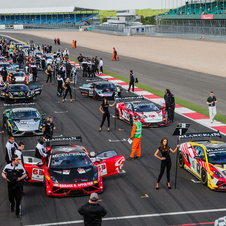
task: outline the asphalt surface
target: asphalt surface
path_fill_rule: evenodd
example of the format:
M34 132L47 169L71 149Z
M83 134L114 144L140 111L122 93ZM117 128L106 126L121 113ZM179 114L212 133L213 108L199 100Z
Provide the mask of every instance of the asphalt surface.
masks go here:
M149 129L143 129L142 138L142 156L141 160L135 160L132 162L126 161L123 168L127 172L109 177L104 180L104 191L100 196L100 204L104 206L107 210L106 221L103 221L103 225L111 226L120 225L136 226L139 225L153 225L159 226L189 224L195 223L212 222L216 219L225 215L225 211L219 210L225 207L224 196L225 198L225 192L215 192L204 186L200 183L195 183L190 180L198 181L197 179L183 169L178 168L177 190L174 187L176 160L176 155L171 155L172 162L171 177L171 190L167 189L166 182L166 175L164 175L160 183L160 189L156 191L155 187L160 168L160 161L153 156L159 145L161 137L165 136L169 138L169 145L174 149L176 146L176 138L172 134L178 122L192 123L188 132L204 132L210 130L188 119L176 114L174 122L168 127ZM42 95L37 98L35 107L41 112L45 112L47 116L53 116L56 129L54 135L72 136L81 135L84 141L78 144L84 146L89 152L94 151L98 153L104 150L115 149L120 154L128 158L131 151L131 145L127 142L109 142L109 139L116 140L129 139L131 131L131 126L123 121L116 120L116 131L114 125L115 119L111 117L111 132L107 132L106 121L101 134L98 130L100 125L102 115L99 109L101 102L85 97L81 96L78 90L76 90L76 99L71 103L67 100L61 104L62 99L56 95L56 84L45 86L46 73L38 72L38 85L43 85ZM7 182L2 178L0 178L0 200L1 210L0 219L1 225L51 225L55 223L66 222L62 225L83 225L83 223L76 223L83 219L77 212L79 207L88 201L88 196L79 197L57 198L51 198L47 197L41 184L29 183L25 183L24 188L25 194L22 200L22 219L18 220L15 215L11 213L7 195ZM25 149L35 149L36 144L38 137L16 137L16 142L24 141L25 145ZM4 147L8 138L6 131L2 129L5 132L0 134L1 143L0 162L1 170L5 164L4 159L5 151ZM79 78L77 87L84 83L79 72ZM0 111L4 112L3 101L0 107ZM114 114L114 106L110 110L111 114ZM206 210L215 210L218 212L209 212ZM221 140L226 142L226 138L224 136ZM124 217L124 219L118 219L113 217ZM187 213L185 211L201 211ZM0 125L3 129L2 119ZM185 212L184 214L176 213L178 212ZM72 97L75 99L75 92ZM172 211L176 214L171 215ZM123 95L129 95L124 92Z
M139 82L148 86L164 92L166 88L169 88L173 94L177 97L207 109L206 100L209 95L210 91L213 91L218 100L217 107L218 113L226 115L225 82L226 78L209 74L197 72L190 70L185 70L180 68L164 65L164 61L160 64L136 59L136 53L130 57L125 57L120 55L120 49L117 49L120 59L120 61L112 62L112 54L107 53L96 50L95 49L95 43L93 43L94 49L90 49L82 47L79 47L79 42L76 49L72 49L71 45L63 43L59 47L57 46L53 47L53 50L69 48L70 53L70 57L77 59L80 52L85 56L93 57L94 56L102 57L104 62L104 69L120 75L129 79L129 71L134 70L134 75L138 78ZM10 33L11 37L16 37L26 41L34 40L38 44L46 43L47 44L54 44L52 40L42 38L21 33ZM92 36L90 36L90 42L92 42ZM76 31L75 33L75 40L76 38ZM59 32L59 39L61 34Z

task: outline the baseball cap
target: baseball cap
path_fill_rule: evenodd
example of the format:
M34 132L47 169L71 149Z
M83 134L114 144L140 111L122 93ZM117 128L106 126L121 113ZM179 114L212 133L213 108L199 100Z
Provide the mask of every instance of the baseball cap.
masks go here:
M90 196L90 200L92 201L96 201L100 198L98 198L98 194L96 193L92 193Z

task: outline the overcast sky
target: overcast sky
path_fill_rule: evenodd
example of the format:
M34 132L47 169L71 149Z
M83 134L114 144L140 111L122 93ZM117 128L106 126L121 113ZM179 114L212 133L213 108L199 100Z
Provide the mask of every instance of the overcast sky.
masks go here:
M172 8L177 6L177 4L185 3L186 0L62 0L36 0L38 1L30 0L9 0L5 1L1 0L1 8L25 8L48 7L52 7L73 6L96 9L105 10L109 10L132 9L143 9L148 8L155 9L166 8Z

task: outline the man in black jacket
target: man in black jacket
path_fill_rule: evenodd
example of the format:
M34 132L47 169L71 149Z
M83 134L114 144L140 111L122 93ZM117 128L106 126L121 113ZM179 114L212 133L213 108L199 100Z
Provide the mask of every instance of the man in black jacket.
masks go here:
M86 204L79 208L78 212L84 217L84 226L101 226L102 222L102 217L104 217L107 213L106 209L99 204L98 203L98 194L96 193L92 193L89 200Z
M132 85L132 90L134 93L134 85L135 81L134 77L133 72L134 71L130 70L130 81L128 91L129 92Z
M19 69L23 69L23 60L24 60L22 52L21 52L19 56L18 55L17 60L19 65Z
M80 70L82 67L82 65L84 57L83 57L81 53L80 53L77 59L78 59L79 64L80 66Z
M71 77L71 70L72 68L70 63L69 62L68 60L66 63L66 77L69 78Z
M167 89L166 88L164 97L166 108L166 112L167 110L169 122L173 122L174 120L174 114L175 104L175 100L174 95L169 91L171 90Z

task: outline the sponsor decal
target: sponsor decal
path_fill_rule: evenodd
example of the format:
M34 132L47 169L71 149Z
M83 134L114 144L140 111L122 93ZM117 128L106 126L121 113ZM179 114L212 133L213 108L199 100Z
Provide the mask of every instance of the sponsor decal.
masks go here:
M37 181L43 181L44 179L44 170L35 168L33 168L32 171L32 178L30 179Z
M59 187L63 187L63 188L67 187L68 188L77 188L89 186L92 186L94 184L91 180L91 182L82 183L74 184L54 184L54 186Z
M86 173L84 169L80 168L77 170L79 174L83 174Z
M212 14L210 15L203 15L202 14L201 19L213 19L213 15Z
M107 168L106 163L101 163L103 164L99 164L98 166L100 170L101 174L101 176L107 175Z
M63 175L69 175L70 174L70 170L63 170Z

